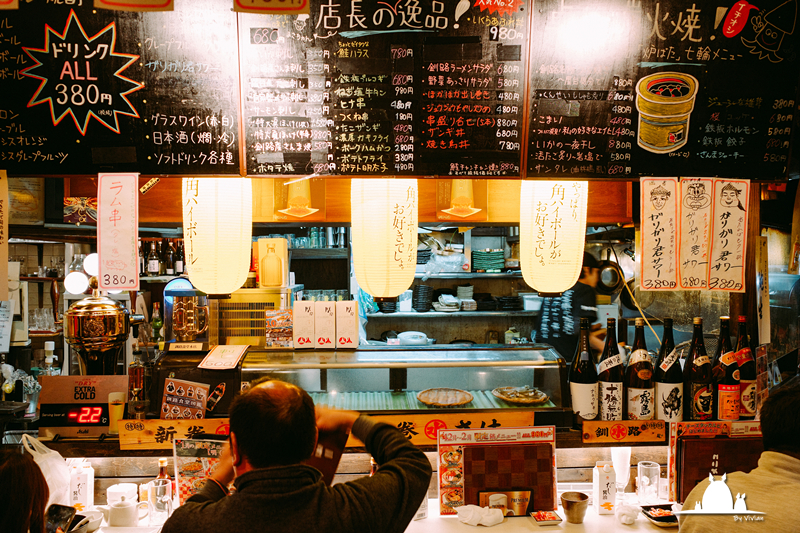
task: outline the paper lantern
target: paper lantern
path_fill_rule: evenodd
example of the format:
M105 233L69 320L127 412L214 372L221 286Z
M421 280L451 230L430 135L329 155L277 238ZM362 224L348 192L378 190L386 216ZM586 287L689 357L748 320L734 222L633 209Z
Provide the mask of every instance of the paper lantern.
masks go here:
M185 265L191 281L196 288L209 294L228 294L242 287L249 272L252 228L252 188L250 178L183 178L182 194Z
M579 278L582 266L586 228L588 181L566 181L522 180L520 206L520 257L523 276L526 283L543 294L558 294L570 289Z
M418 203L417 179L351 179L351 209L353 260L355 273L358 283L363 290L377 298L388 298L397 296L409 288L413 281L416 268L417 243Z

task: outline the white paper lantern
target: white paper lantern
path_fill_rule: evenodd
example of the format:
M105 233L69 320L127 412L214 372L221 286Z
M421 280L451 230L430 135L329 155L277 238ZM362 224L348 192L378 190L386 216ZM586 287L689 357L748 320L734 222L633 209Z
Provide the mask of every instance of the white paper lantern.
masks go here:
M191 281L196 288L210 294L228 294L242 287L246 280L250 264L252 225L252 187L250 178L203 178L183 178L182 194L185 265Z
M586 228L588 181L565 181L523 180L521 185L520 208L520 257L523 276L526 283L541 293L554 294L561 293L571 288L578 280L582 266Z
M411 286L416 269L417 244L418 198L417 179L351 179L351 209L353 260L356 277L361 288L375 298L397 297Z

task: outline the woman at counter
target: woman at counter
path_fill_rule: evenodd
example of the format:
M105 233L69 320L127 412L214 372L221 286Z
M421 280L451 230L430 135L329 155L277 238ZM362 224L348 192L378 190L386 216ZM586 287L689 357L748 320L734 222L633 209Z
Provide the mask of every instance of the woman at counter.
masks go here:
M15 449L0 449L0 514L0 533L45 533L45 510L49 497L49 489L46 481L39 467L28 453L22 454Z

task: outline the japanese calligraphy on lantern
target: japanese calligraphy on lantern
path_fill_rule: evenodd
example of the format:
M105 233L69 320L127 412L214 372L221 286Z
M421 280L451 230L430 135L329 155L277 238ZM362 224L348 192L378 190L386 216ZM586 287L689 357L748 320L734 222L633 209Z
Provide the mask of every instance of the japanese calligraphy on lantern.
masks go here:
M713 204L713 230L711 236L708 289L735 292L744 292L745 266L744 267L747 226L747 207L749 196L749 180L714 179L712 200Z
M416 267L416 238L417 198L417 186L408 186L403 196L396 201L392 210L393 215L392 228L393 240L392 238L393 259L401 270Z
M678 262L679 270L679 284L682 289L705 289L707 284L709 261L709 242L713 209L711 198L713 179L707 178L683 178L680 183L680 201L679 234L680 242Z
M99 260L99 288L107 290L137 290L139 286L138 251L138 172L125 174L99 174L98 185L98 216L97 241Z
M642 290L673 290L677 288L678 269L677 265L678 183L677 178L641 179L641 231L642 249L640 286Z

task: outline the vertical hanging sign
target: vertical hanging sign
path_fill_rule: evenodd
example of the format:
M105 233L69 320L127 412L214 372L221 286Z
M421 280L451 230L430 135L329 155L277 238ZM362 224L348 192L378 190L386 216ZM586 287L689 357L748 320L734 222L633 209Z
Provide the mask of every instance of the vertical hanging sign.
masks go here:
M99 174L98 187L98 208L97 237L99 261L99 288L107 290L139 290L138 245L138 173L109 173Z
M8 208L9 204L8 197L8 178L5 170L0 170L0 301L8 300L8 283L1 280L8 280Z
M678 288L677 250L678 182L677 178L659 178L657 179L642 179L640 183L641 193L641 227L642 249L640 286L642 290L674 290Z
M747 207L749 200L749 180L718 179L714 179L712 196L713 212L708 289L735 292L745 292L745 258L747 226Z
M759 344L763 345L771 343L771 338L769 294L769 273L768 250L768 238L764 236L759 236L757 245L756 262L757 314L758 321L759 340Z
M689 290L706 288L708 279L710 234L713 209L711 199L713 184L713 178L683 178L680 182L680 201L679 234L680 242L678 263L679 267L679 284L681 288Z

